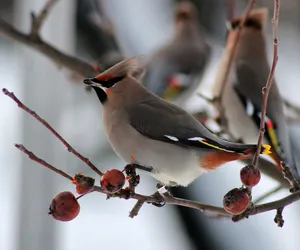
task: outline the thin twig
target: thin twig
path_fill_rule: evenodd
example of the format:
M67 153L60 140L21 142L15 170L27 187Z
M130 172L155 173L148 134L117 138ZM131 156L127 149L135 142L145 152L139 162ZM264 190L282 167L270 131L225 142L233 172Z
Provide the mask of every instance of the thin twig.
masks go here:
M288 180L288 181L290 185L290 192L295 192L299 190L300 190L300 185L297 179L295 178L290 169L285 163L281 161L280 164L280 165L282 169L282 173L285 179Z
M247 217L247 216L254 215L262 213L273 210L277 210L278 208L285 207L295 202L300 200L300 191L298 191L285 197L281 199L271 202L258 205L252 207L251 211L248 211L246 216L243 214L235 216L234 215L233 221L235 221L235 222L243 219Z
M275 219L274 217L274 221L278 226L279 227L283 227L284 223L283 216L282 217L283 209L284 208L278 208L276 214Z
M28 46L40 52L50 59L55 63L70 70L80 74L84 77L94 75L100 72L93 66L83 61L78 58L68 55L60 51L56 48L40 39L34 39L29 35L22 32L16 29L11 25L2 19L0 17L0 33L12 39Z
M52 126L43 119L35 112L30 109L25 105L15 96L13 92L9 92L6 88L2 89L2 92L9 97L14 101L17 103L18 107L22 109L29 114L39 121L44 126L53 133L55 137L59 139L65 146L68 150L68 151L72 153L82 161L94 171L99 175L102 176L103 174L89 159L83 156L79 153L60 135L56 131Z
M55 172L56 173L66 178L71 181L73 181L73 177L72 177L63 171L59 169L58 169L53 166L49 164L45 161L42 159L38 157L30 151L25 148L22 144L15 144L16 149L17 148L24 153L32 160Z
M139 212L141 208L145 202L144 200L138 200L135 205L130 212L129 215L130 218L133 218L138 215Z
M228 55L226 63L226 67L222 70L223 74L216 80L221 82L221 84L218 93L214 98L215 99L220 100L228 78L233 62L239 39L240 39L241 32L248 17L254 5L255 1L256 0L249 0L248 5L242 18L238 28L236 34L233 39L233 41L230 45L230 48L228 48Z
M278 60L278 26L279 16L280 4L280 0L274 0L274 13L272 21L273 27L273 60L272 64L267 81L266 85L262 90L262 103L261 116L259 133L256 154L255 152L253 159L252 164L256 169L257 167L257 162L260 154L262 142L265 131L265 119L267 106L268 98L269 93L273 83L273 80L276 67Z
M58 1L59 0L47 0L44 6L37 16L34 12L31 12L31 17L32 21L31 26L31 31L30 33L32 37L40 37L40 35L39 33L42 25L53 7Z
M221 103L222 103L223 93L228 82L228 81L234 60L236 51L243 27L254 5L255 0L249 0L248 5L242 17L238 27L236 31L230 38L232 42L227 42L226 47L223 58L219 66L218 73L216 77L214 87L213 94L213 98L214 102L213 103L216 109L220 115L219 123L223 130L228 130L227 127L228 127L227 120L224 114L225 114L224 108Z

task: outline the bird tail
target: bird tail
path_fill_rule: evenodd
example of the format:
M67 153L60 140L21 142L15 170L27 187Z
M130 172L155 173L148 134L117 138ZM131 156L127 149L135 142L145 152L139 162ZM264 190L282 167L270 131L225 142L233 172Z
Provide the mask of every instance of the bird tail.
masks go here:
M247 145L249 146L246 150L245 149L242 153L247 156L254 154L255 154L257 147L258 146L254 144L252 145ZM262 144L260 152L260 154L264 154L269 155L267 154L272 154L271 149L270 151L271 147L271 146L267 144Z
M130 75L136 78L139 78L144 72L144 58L141 56L136 56L134 57L128 58L120 62L108 69L102 73L101 73L95 77L98 80L109 80L114 78L123 77Z
M271 148L271 146L267 144L262 144L261 149L261 154L272 154L272 151L270 150Z

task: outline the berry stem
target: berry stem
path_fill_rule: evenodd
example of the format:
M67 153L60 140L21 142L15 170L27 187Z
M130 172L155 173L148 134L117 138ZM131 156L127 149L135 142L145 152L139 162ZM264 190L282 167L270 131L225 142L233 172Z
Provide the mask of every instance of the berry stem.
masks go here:
M130 218L133 218L138 215L139 212L141 208L145 202L144 200L138 200L130 212L129 215Z

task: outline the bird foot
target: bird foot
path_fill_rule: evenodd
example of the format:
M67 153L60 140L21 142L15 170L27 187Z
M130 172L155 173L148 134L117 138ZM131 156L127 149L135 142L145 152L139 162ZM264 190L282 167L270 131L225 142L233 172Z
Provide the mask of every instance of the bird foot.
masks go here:
M172 196L172 193L171 195L170 190L171 186L166 186L160 183L157 183L156 187L157 189L157 191L152 195L157 198L157 202L152 203L154 206L161 207L165 205L166 203L165 198L168 197Z
M126 179L128 180L129 184L129 191L133 193L135 192L135 188L140 182L140 176L136 174L135 168L136 169L134 164L129 164L127 165L126 165L123 171L125 171L126 175Z
M155 192L152 196L156 198L156 201L151 203L153 205L157 207L162 207L166 204L165 199L166 198L162 195L157 191L158 192Z

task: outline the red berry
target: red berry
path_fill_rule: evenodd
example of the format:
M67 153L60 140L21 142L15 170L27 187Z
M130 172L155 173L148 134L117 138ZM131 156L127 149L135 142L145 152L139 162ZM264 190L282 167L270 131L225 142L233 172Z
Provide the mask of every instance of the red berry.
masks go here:
M125 182L125 178L124 174L120 171L116 169L109 169L111 170L107 170L101 178L100 183L103 189L104 188L107 192L111 193L114 193L118 191L124 186Z
M76 185L76 192L79 194L85 194L93 190L94 186L95 179L94 179L90 177L84 176L83 174L79 173L74 176L72 183Z
M231 214L235 215L243 213L247 208L250 201L250 199L247 193L246 194L246 190L242 189L234 188L236 189L233 189L226 194L223 199L223 206L226 211Z
M248 166L243 167L240 172L240 178L242 183L246 186L252 187L258 184L260 180L261 176L260 170L251 165L246 165Z
M71 192L65 191L57 194L52 200L51 204L49 208L49 214L51 214L54 219L61 221L69 221L74 219L78 215L80 210L80 206L77 200L74 195Z

